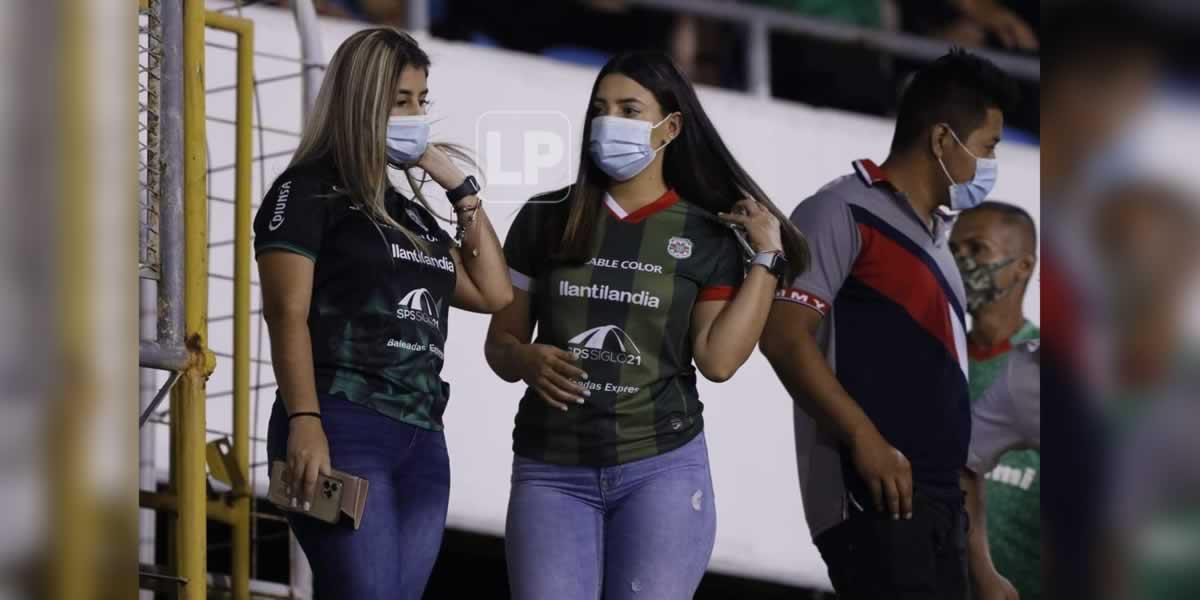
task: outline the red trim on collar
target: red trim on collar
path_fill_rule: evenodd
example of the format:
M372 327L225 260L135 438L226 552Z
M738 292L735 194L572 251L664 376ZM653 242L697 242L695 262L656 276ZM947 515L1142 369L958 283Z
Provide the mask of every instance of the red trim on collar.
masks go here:
M1012 344L1008 339L991 347L986 348L972 343L968 340L968 353L971 360L978 361L985 361L996 357L1008 352L1012 349Z
M856 173L864 183L869 186L873 186L880 183L887 183L888 179L883 170L875 163L869 159L856 160L852 164Z
M669 189L663 195L654 201L628 214L623 218L617 214L606 204L610 214L615 218L621 221L631 223L637 223L656 213L666 209L678 202L679 198L678 194L673 189Z

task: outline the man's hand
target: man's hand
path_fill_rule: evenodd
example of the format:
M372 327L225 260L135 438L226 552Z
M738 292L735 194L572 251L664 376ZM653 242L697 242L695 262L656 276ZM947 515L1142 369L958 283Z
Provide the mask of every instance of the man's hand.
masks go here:
M974 573L974 600L1019 600L1019 593L1010 581L993 569L982 575Z
M856 436L851 442L854 463L858 472L870 490L877 511L890 513L895 521L901 518L912 519L912 504L913 488L911 466L906 457L898 450L892 446L873 428Z
M997 5L984 12L977 18L977 23L984 29L994 35L1005 48L1026 51L1038 50L1039 42L1032 28L1021 17L1004 7Z

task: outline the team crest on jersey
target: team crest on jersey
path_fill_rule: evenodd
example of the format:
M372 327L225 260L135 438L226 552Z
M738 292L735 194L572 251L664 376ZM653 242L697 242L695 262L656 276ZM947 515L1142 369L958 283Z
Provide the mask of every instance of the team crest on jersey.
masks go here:
M667 249L669 255L677 259L686 259L692 255L693 247L693 243L690 239L683 237L671 237L668 242Z

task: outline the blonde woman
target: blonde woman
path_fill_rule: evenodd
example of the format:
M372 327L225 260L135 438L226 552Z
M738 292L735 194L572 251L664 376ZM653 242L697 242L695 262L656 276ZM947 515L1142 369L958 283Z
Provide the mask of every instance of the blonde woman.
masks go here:
M293 506L306 511L315 492L317 476L333 468L368 479L370 486L360 530L346 523L328 524L295 512L288 519L310 562L319 596L329 598L420 598L434 563L444 528L449 490L449 467L442 420L450 386L440 378L450 305L475 312L493 312L509 304L513 294L499 242L477 195L478 186L449 159L454 149L428 143L427 78L430 60L411 37L396 30L380 28L360 31L345 41L334 55L295 158L269 191L255 219L255 244L278 391L269 426L268 455L288 463L285 479ZM448 192L461 246L441 229L409 168L417 167ZM389 184L388 166L404 170L414 192L410 199Z

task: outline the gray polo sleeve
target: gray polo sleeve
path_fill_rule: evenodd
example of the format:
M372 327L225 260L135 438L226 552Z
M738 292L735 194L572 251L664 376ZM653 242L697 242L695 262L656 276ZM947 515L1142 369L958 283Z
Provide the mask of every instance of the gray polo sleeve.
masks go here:
M984 393L973 407L971 440L969 449L967 467L975 473L984 474L994 468L1001 455L1008 450L1020 448L1040 448L1040 352L1036 341L1019 345L1010 354L1003 373Z
M861 238L849 205L839 193L827 187L799 204L789 218L807 239L812 259L810 268L777 292L775 300L801 304L814 310L823 316L827 316L834 300L853 267L861 248Z

